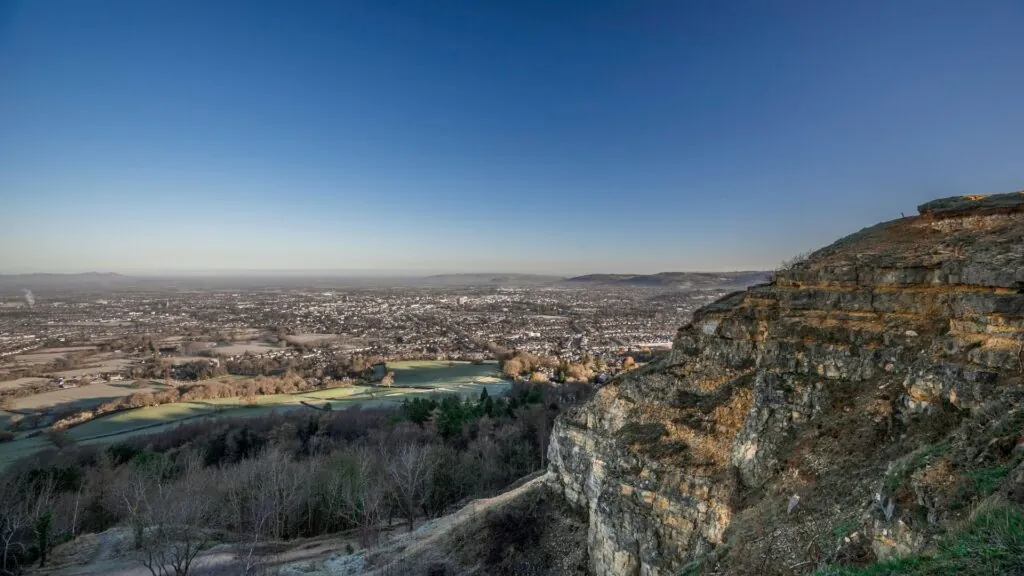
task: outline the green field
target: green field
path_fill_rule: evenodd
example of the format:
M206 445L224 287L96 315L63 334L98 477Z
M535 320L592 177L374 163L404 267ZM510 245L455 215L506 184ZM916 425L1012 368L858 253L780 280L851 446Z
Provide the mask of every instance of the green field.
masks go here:
M492 396L506 391L510 382L501 379L496 363L473 364L466 362L409 361L390 363L386 367L395 372L395 387L349 386L291 394L258 396L244 403L238 398L217 399L175 403L123 411L98 418L68 429L68 434L77 441L84 444L111 442L133 436L164 431L187 421L211 417L259 417L276 411L303 408L301 402L320 406L328 402L335 411L356 406L371 407L397 404L406 398L437 393L478 394L485 387ZM52 445L40 436L30 438L23 436L13 441L0 444L0 468Z
M430 386L434 387L457 386L469 384L490 383L500 380L500 371L496 362L488 362L480 364L474 364L465 362L425 361L406 361L387 363L387 369L395 371L395 386Z

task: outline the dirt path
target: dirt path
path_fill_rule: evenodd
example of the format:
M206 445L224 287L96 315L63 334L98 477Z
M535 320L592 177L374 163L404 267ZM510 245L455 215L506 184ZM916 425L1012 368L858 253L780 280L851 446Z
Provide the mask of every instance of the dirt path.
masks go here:
M422 557L442 548L454 531L482 513L493 510L542 485L548 478L542 471L523 479L508 490L494 497L474 500L453 514L425 522L410 533L397 526L375 548L355 550L351 555L346 551L359 547L354 535L339 534L315 539L261 544L259 555L271 572L286 576L381 576L394 573L393 566L403 560ZM43 570L35 569L27 573L60 576L149 576L148 570L139 563L128 546L130 535L125 528L114 528L103 533L85 535L55 549L49 568ZM221 544L205 551L197 557L192 574L241 574L249 548L243 544ZM379 565L377 559L387 559L387 565Z

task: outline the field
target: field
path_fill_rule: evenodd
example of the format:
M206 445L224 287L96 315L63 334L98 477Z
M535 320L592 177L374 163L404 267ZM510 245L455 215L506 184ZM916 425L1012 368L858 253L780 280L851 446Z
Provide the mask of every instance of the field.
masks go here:
M324 334L309 333L305 334L298 334L286 336L284 339L290 342L300 344L308 344L328 342L336 340L340 337L335 334Z
M317 406L329 403L334 410L360 406L380 406L399 403L406 398L437 393L478 394L485 387L490 394L498 395L508 389L509 383L499 377L496 363L473 364L466 362L397 362L388 364L388 369L395 371L395 385L391 388L368 386L349 386L291 394L257 396L244 402L240 399L233 398L174 403L119 412L98 418L68 429L67 433L78 442L85 444L114 441L136 435L162 431L194 419L212 417L259 417L275 411L305 408L303 402ZM42 437L23 434L14 441L0 444L0 468L52 445ZM78 389L58 391L73 392Z
M44 364L55 360L71 353L82 352L89 352L95 350L95 346L75 346L73 347L47 348L38 349L28 353L17 355L13 357L13 363L23 365Z
M458 392L468 386L483 384L493 384L502 382L496 362L489 362L481 364L462 362L427 361L388 362L387 368L395 373L395 387L417 387L426 386L451 392Z
M264 342L250 342L246 343L236 343L226 346L221 346L210 349L215 353L230 356L239 355L247 353L256 354L260 354L276 350L280 350L280 347L273 346Z
M94 347L78 347L50 348L37 350L30 353L13 356L10 362L0 367L0 375L5 375L29 368L41 369L56 361L75 355L80 356L75 365L68 365L68 370L45 369L47 378L25 377L0 382L0 389L7 389L47 380L51 377L74 378L84 376L94 376L102 373L122 371L132 364L132 360L119 353L97 353Z
M10 389L37 384L44 384L50 379L39 377L23 377L12 380L4 381L0 381L0 390Z
M138 392L153 391L161 388L150 384L143 384L134 389L131 381L123 381L114 383L98 382L88 385L49 391L17 399L14 402L13 408L18 411L35 410L52 407L69 408L89 408L117 398Z
M119 358L109 355L109 357L101 356L90 358L87 362L88 367L61 371L55 371L52 375L67 378L72 378L84 376L92 376L106 372L118 372L128 367L133 363L130 359L124 358Z

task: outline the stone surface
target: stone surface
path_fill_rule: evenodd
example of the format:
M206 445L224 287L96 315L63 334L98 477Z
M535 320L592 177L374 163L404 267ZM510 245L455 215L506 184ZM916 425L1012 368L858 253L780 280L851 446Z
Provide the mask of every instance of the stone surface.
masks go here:
M727 573L774 572L796 564L810 572L821 563L830 530L851 518L876 555L908 554L927 544L931 528L921 518L945 518L930 499L896 491L900 482L918 482L918 476L894 477L893 464L919 447L934 442L983 407L1021 389L1020 373L1024 367L1024 211L1024 193L945 199L921 205L922 215L879 224L837 241L775 276L773 282L730 295L695 313L692 323L680 329L671 353L604 386L589 404L559 417L549 450L551 472L561 493L589 516L588 543L591 568L596 575L635 574L657 576L677 573L689 563L718 553ZM791 515L784 512L794 493L802 499ZM915 505L927 511L914 517Z
M946 198L931 201L918 207L919 214L961 214L973 211L1019 210L1024 209L1024 190L1019 192L987 195L970 195Z

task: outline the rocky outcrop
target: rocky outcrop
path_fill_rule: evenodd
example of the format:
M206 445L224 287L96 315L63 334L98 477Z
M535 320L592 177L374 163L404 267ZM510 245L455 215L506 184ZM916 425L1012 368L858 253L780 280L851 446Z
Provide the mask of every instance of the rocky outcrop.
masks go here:
M604 386L590 403L559 418L549 448L551 474L567 500L588 513L589 562L595 575L668 575L686 567L713 564L726 573L808 573L825 563L853 563L921 549L960 509L998 489L1013 490L1021 458L1015 447L1024 422L1020 408L1024 354L1024 193L944 199L920 206L920 215L876 225L844 238L775 275L772 282L735 293L695 313L692 323L679 330L671 353ZM992 480L976 491L965 483L977 469L994 470Z

